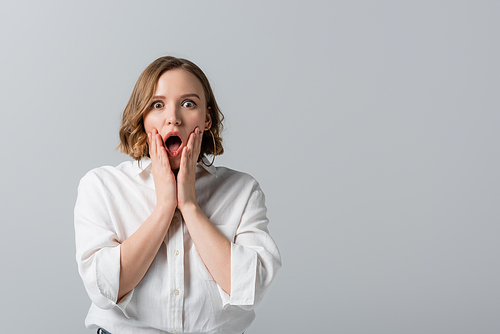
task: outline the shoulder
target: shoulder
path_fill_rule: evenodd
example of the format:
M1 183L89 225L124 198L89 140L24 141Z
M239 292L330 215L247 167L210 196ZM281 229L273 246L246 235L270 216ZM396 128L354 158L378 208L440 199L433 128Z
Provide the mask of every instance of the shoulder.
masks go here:
M116 166L103 166L94 168L89 171L81 178L80 182L80 186L88 184L105 184L112 183L115 181L121 180L124 178L131 178L137 175L140 170L136 161L125 161Z
M256 179L251 175L245 172L240 171L225 167L216 167L216 176L217 182L221 183L230 188L237 189L242 192L247 192L251 193L255 191L261 191L260 185Z
M236 170L226 167L216 167L217 173L216 171L217 178L223 179L224 180L229 179L232 181L242 182L247 183L258 184L258 183L254 177L249 174L248 173Z

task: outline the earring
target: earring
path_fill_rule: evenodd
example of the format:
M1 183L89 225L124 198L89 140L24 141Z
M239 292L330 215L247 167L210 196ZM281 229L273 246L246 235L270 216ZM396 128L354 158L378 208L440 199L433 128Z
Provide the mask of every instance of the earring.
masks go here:
M216 152L216 144L214 136L212 131L210 130L212 129L208 129L208 131L210 131L211 136L212 136L214 148L213 153L213 157L212 162L208 165L207 165L203 162L205 165L206 166L208 167L212 166L215 160Z

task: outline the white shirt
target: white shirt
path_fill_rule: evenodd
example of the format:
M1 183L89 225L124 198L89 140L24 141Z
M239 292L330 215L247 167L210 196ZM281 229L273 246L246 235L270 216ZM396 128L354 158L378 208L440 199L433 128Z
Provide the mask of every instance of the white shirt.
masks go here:
M242 333L251 323L255 317L253 308L259 303L281 265L280 255L275 243L268 233L266 211L264 195L256 181L249 175L222 167L207 167L200 162L197 166L196 177L196 192L198 204L210 220L231 242L231 291L230 296L223 291L213 279L203 263L189 234L180 211L176 210L166 237L145 276L137 286L117 303L120 269L120 246L149 216L157 204L150 159L146 158L139 162L127 161L115 167L105 166L90 171L80 181L75 210L76 258L80 274L92 303L85 322L88 328L101 327L114 334L141 333Z

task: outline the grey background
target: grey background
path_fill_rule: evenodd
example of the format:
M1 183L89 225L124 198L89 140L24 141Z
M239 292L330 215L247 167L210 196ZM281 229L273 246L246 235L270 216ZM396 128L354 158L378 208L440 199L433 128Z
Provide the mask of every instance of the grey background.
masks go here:
M205 69L226 118L224 137L227 152L215 162L250 173L259 180L267 196L272 234L281 248L284 266L257 312L257 318L249 333L500 333L499 202L500 10L498 1L175 1L4 1L0 2L0 115L2 152L1 175L1 331L29 333L92 333L82 325L90 303L77 272L74 256L73 208L79 179L90 169L102 165L116 165L128 157L115 151L120 116L139 74L153 59L166 54L189 58Z

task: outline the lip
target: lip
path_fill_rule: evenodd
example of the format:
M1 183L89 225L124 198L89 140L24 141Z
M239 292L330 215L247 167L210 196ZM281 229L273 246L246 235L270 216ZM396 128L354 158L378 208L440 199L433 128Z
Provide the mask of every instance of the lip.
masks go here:
M170 131L164 136L163 141L164 146L169 157L177 157L182 151L182 150L184 143L183 139L179 132L175 131ZM169 137L171 137L172 136L176 136L180 138L181 142L180 146L178 147L176 151L173 152L168 149L166 145L166 142Z

